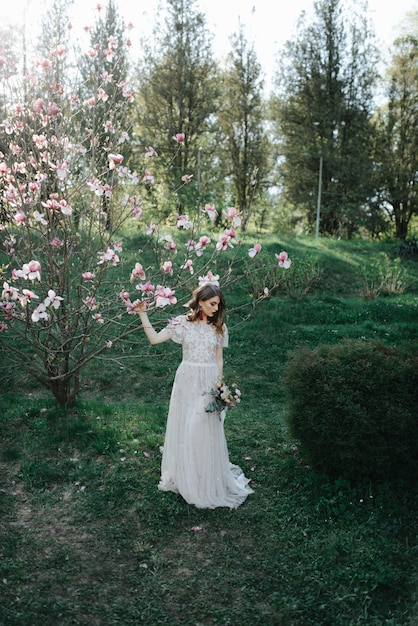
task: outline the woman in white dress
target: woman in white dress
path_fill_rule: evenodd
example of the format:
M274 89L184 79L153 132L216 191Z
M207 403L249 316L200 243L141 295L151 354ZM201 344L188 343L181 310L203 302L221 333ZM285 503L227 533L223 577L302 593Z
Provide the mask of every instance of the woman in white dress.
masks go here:
M143 303L135 305L133 310L139 314L145 333L151 344L159 344L170 339L182 345L183 355L182 361L177 370L172 390L164 444L159 490L179 493L188 503L200 508L228 507L237 508L253 490L248 485L249 481L239 467L230 463L222 419L218 412L207 412L205 408L210 402L211 396L206 394L215 388L223 369L223 348L228 346L228 331L224 323L225 300L219 286L206 281L195 290L189 304L189 312L172 319L165 328L158 332L151 325Z

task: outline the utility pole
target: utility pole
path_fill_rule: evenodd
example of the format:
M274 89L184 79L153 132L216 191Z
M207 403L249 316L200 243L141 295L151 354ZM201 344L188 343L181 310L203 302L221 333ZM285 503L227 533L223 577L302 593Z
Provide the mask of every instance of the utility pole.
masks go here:
M320 159L319 165L318 188L317 202L316 223L316 231L315 238L318 239L319 237L320 212L321 206L322 183L323 156L321 154Z

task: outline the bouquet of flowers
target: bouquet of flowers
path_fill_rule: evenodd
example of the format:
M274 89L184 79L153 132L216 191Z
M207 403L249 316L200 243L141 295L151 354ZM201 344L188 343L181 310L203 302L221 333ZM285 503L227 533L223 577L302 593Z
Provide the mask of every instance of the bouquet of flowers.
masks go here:
M213 398L205 408L206 412L219 412L221 420L221 414L229 408L234 408L241 400L241 392L234 383L230 388L223 379L219 377L215 388L206 393Z

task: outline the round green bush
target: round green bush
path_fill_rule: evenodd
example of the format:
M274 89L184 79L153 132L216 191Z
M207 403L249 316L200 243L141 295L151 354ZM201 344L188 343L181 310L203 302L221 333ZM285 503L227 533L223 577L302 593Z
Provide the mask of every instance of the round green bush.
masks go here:
M418 344L399 347L390 347L378 342L354 340L348 340L342 344L332 345L322 345L313 350L303 346L294 351L284 369L283 380L286 399L286 419L290 432L300 443L301 453L305 461L317 470L333 476L342 476L353 479L367 477L377 479L399 478L418 481Z

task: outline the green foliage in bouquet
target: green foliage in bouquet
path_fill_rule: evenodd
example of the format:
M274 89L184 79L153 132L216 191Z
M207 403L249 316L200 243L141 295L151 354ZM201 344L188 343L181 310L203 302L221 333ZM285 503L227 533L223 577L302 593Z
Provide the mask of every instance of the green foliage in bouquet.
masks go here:
M400 478L410 480L418 480L418 430L417 411L418 367L418 345L398 347L389 347L380 342L368 342L356 340L348 340L339 345L322 345L313 350L303 347L296 349L285 367L283 381L287 401L286 420L291 433L300 441L303 459L317 470L333 476L342 476L352 479L364 478L383 479Z

